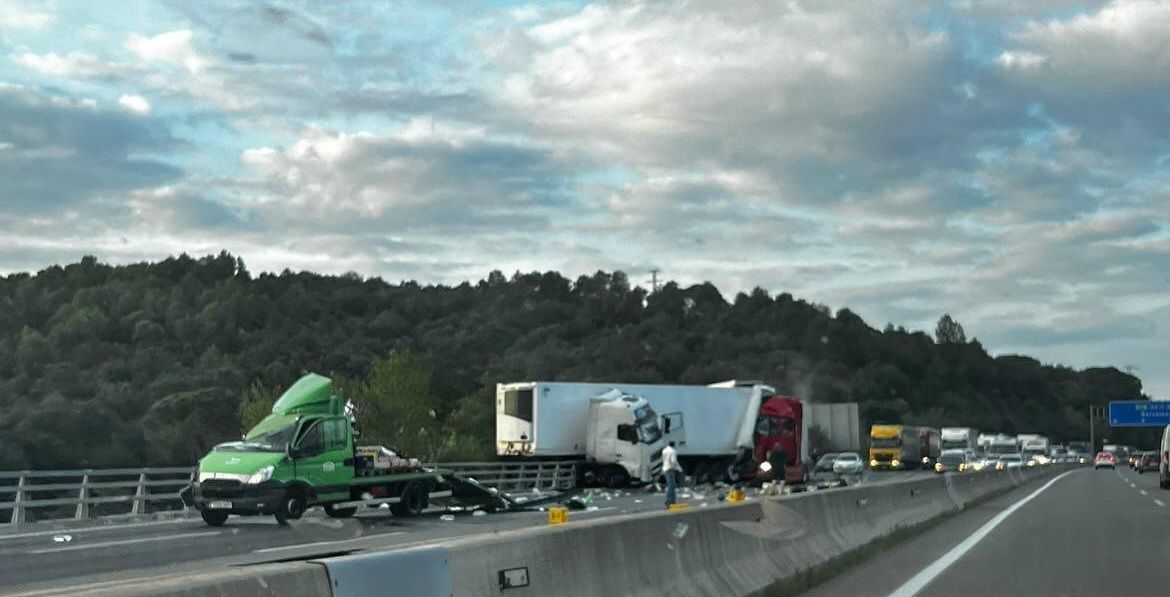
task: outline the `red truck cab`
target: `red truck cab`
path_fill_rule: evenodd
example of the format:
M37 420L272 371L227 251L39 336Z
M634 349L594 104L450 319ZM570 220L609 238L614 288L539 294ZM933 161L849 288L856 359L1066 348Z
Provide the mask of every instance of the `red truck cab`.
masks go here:
M761 405L757 419L754 436L753 451L754 460L758 467L756 477L762 480L772 480L778 477L777 471L782 463L784 481L789 484L800 484L806 480L806 471L803 459L802 441L803 408L799 399L788 396L774 396L769 398Z

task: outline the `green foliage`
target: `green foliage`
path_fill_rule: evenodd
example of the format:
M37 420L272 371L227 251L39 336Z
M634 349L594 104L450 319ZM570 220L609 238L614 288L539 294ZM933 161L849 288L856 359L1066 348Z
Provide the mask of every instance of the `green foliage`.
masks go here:
M944 314L939 320L936 327L935 336L937 342L941 344L966 344L966 336L963 327L948 314Z
M279 396L279 392L270 389L260 382L253 382L243 395L238 409L241 433L245 433L270 414L272 408Z
M726 300L712 285L664 284L651 296L620 272L601 272L571 280L553 272L511 275L493 271L483 281L450 287L290 272L252 276L237 257L223 253L198 259L183 255L158 262L113 267L93 259L0 279L0 469L190 464L212 444L240 438L242 429L267 414L275 397L308 370L331 376L362 409L363 443L385 442L421 459L483 459L494 454L494 386L496 382L539 379L560 380L707 383L734 378L767 380L784 393L820 401L859 401L864 425L881 420L967 425L993 431L1042 433L1058 439L1088 439L1087 405L1142 397L1140 380L1110 367L1076 371L1021 356L990 357L976 341L967 342L959 324L938 338L891 325L876 331L848 309L837 310L759 289ZM1114 431L1117 441L1137 441L1137 435Z
M392 351L387 357L373 361L370 374L360 381L342 382L342 392L354 405L363 444L386 445L403 454L431 461L440 459L446 431L438 418L439 403L431 387L431 373L420 360L408 351Z

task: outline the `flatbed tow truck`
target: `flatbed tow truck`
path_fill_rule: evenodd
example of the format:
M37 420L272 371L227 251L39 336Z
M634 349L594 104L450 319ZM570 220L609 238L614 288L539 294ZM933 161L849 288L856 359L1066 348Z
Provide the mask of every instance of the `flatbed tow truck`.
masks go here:
M222 443L201 459L191 489L191 500L209 526L223 525L230 515L272 515L280 525L300 518L310 507L321 506L328 516L338 518L352 517L360 506L376 507L386 503L395 516L417 516L433 503L494 511L529 509L532 503L520 504L503 494L446 469L427 467L381 446L355 446L354 420L347 414L343 398L333 391L331 379L310 372L290 387L275 403L271 413L238 441Z

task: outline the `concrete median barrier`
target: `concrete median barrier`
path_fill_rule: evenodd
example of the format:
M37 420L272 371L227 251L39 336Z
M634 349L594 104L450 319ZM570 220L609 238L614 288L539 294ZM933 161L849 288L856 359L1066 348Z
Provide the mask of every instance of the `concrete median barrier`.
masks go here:
M186 574L131 581L102 582L84 586L63 588L58 590L40 590L25 594L17 593L11 597L31 596L44 597L68 596L73 597L145 597L149 596L182 597L325 597L331 595L328 575L322 565L303 563L280 563L252 566L236 567L193 574Z

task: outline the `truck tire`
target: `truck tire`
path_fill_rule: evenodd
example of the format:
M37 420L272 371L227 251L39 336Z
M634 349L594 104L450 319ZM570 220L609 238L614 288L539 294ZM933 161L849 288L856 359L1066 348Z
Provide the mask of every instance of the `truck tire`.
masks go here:
M227 510L219 510L201 509L200 512L202 518L207 525L216 527L224 524L228 518L229 514Z
M334 518L348 518L353 516L357 510L357 506L347 507L337 507L332 504L326 504L323 509L328 516Z
M416 481L409 481L403 489L400 502L390 504L390 510L395 516L404 517L415 517L421 514L426 507L427 503L427 486L423 483Z
M628 473L622 466L613 465L606 468L603 473L604 477L603 482L606 488L618 488L628 486L630 478Z
M289 520L297 520L303 515L306 509L306 501L304 493L301 489L295 487L287 490L284 496L274 512L274 516L279 525L287 525Z

